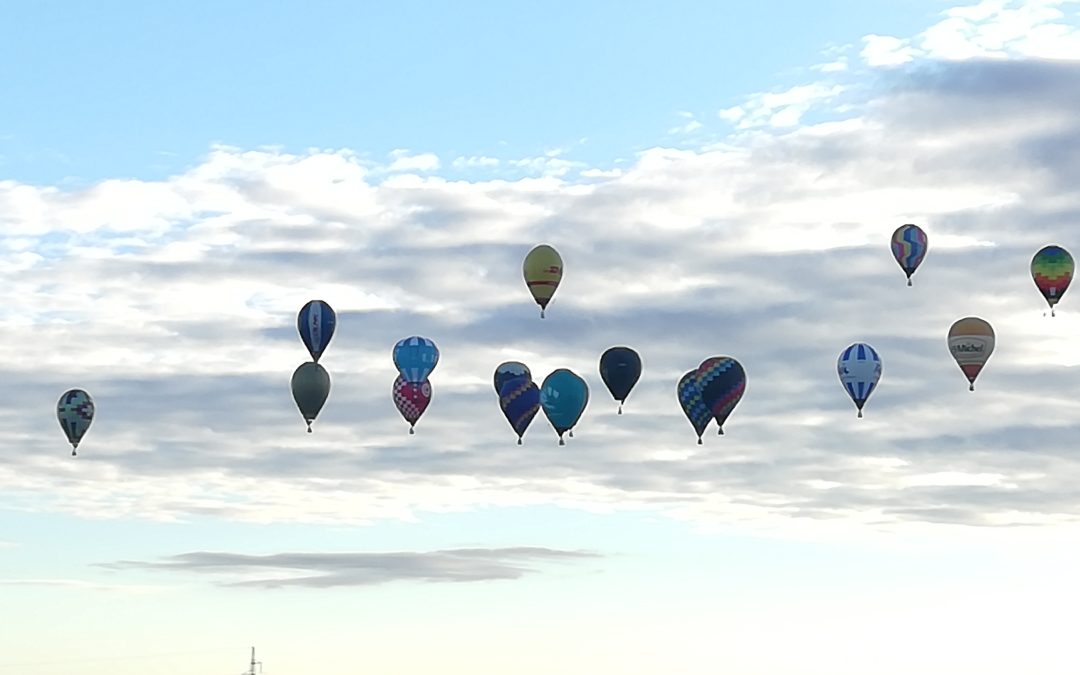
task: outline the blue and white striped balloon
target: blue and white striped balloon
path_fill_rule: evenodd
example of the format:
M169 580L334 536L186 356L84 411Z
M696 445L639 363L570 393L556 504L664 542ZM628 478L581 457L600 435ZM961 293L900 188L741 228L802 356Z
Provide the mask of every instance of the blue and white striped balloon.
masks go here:
M437 365L439 358L439 351L434 342L429 339L418 336L413 336L400 340L395 346L393 352L394 363L402 377L406 382L420 383L424 382Z
M837 364L838 372L841 382L858 409L858 418L863 416L862 410L867 400L876 387L880 379L882 371L882 365L879 355L872 347L864 343L854 343L848 347L841 353Z
M321 300L312 300L305 304L298 314L297 325L301 338L312 357L313 361L317 363L320 357L327 347L334 333L336 322L336 314L329 304Z

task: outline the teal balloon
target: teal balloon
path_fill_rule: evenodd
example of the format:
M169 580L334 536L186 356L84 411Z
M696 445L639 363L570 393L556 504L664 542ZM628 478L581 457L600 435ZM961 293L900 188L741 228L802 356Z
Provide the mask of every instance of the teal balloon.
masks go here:
M559 436L559 445L566 445L562 435L571 430L579 420L589 400L588 384L580 377L568 369L558 369L547 376L543 382L540 394L540 402L545 415Z
M330 392L330 376L323 366L314 362L307 362L302 364L295 370L291 380L291 386L294 400L307 425L307 432L312 432L311 425L321 410L327 399Z

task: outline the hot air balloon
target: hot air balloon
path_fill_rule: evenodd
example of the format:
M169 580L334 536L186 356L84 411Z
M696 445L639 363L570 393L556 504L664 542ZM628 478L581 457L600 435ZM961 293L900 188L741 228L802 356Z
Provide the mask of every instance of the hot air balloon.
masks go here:
M540 389L529 377L521 376L504 381L500 391L500 407L504 415L518 436L518 445L522 445L522 437L540 408Z
M307 425L308 434L312 432L311 425L316 418L328 397L331 384L329 374L322 365L312 362L304 362L294 372L291 379L291 385L293 397Z
M1039 250L1033 257L1030 267L1032 277L1038 289L1045 299L1051 309L1051 316L1055 315L1054 306L1058 303L1070 284L1075 268L1072 256L1064 249L1055 245L1050 245Z
M298 314L297 326L302 340L312 357L313 361L317 363L320 357L327 347L333 335L336 323L336 314L329 304L321 300L311 300L303 306Z
M64 393L60 398L57 405L57 417L62 428L72 446L72 456L76 456L76 450L81 440L91 424L95 413L95 407L92 399L88 393L81 389L71 389Z
M408 382L399 374L393 383L392 394L396 407L406 421L410 423L409 433L414 434L414 427L430 403L432 392L430 382L426 380L421 383Z
M973 317L966 317L955 322L950 329L948 335L948 346L955 360L966 376L970 384L969 390L974 391L974 382L992 353L995 345L995 334L990 324L981 318Z
M618 413L622 415L622 406L631 391L641 376L642 366L640 357L634 350L626 347L612 347L603 353L600 360L600 371L601 377L614 399L620 402Z
M497 395L501 392L502 386L509 380L519 377L524 377L531 382L531 373L529 369L525 364L515 361L501 363L496 369L493 377L495 390Z
M702 435L713 418L712 413L703 401L697 381L697 373L696 369L684 374L678 383L677 388L678 399L685 414L697 433L699 446L702 444Z
M547 245L538 245L527 254L523 266L523 274L526 283L535 300L541 309L541 319L545 314L545 310L556 290L561 280L563 271L563 263L561 257L555 249Z
M908 287L912 285L911 277L921 263L927 251L928 245L927 237L924 231L916 225L910 224L905 224L896 229L892 235L891 246L894 257L907 276Z
M572 429L580 418L588 402L589 396L587 384L583 379L568 369L563 368L553 372L546 377L540 390L540 404L549 421L559 436L559 445L566 445L562 435Z
M420 383L426 380L437 364L439 359L439 350L431 340L420 336L412 336L399 341L394 348L393 353L394 364L407 382Z
M879 381L882 371L882 363L877 353L870 345L863 343L854 343L845 349L838 358L837 367L840 381L857 407L859 418L863 416L863 407Z
M745 371L739 362L731 357L720 356L707 358L699 366L696 372L697 384L704 402L716 420L719 427L719 434L723 434L723 424L743 396L746 385Z

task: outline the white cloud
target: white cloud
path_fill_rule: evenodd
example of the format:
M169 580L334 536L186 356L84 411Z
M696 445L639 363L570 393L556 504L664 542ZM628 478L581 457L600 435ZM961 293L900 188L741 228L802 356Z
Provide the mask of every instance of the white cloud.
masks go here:
M860 54L871 67L899 65L910 62L917 57L939 60L1002 59L1012 56L1055 59L1080 59L1080 26L1061 9L1076 0L986 0L978 4L953 8L943 12L944 18L912 38L904 39L889 36L871 35L864 38L865 47Z
M84 517L180 520L204 514L255 522L362 522L494 505L555 504L590 510L645 509L709 524L780 528L1055 523L1077 520L1076 464L1068 449L1080 408L1075 339L1080 323L1070 294L1050 320L1028 274L1030 254L1051 240L1078 251L1076 64L1020 61L1011 55L988 62L947 62L925 71L880 70L866 87L814 82L763 95L722 113L742 131L708 148L650 148L615 171L588 166L557 150L495 164L469 156L453 167L498 168L500 176L463 180L437 176L438 162L402 150L390 162L414 162L415 172L389 174L350 151L214 148L203 163L164 181L110 181L80 191L0 182L0 216L11 237L0 243L0 361L7 386L0 393L0 432L22 450L0 469L0 489L11 507L78 512ZM560 449L542 413L517 447L491 390L490 373L501 360L528 362L538 380L557 367L571 367L587 378L593 395L573 440ZM672 395L678 376L715 352L735 355L748 368L749 390L718 439L712 432L699 447ZM339 312L338 332L322 361L332 376L332 394L309 436L288 393L288 377L307 356L295 331L296 310L318 296ZM410 437L391 402L392 345L412 333L433 337L444 355L432 378L434 401ZM988 317L1001 334L998 348L972 394L943 344L950 322L969 313ZM872 342L885 359L885 378L859 421L834 374L837 352L856 339ZM542 322L521 278L521 258L540 241L554 244L564 256L566 276ZM646 368L621 417L597 375L599 353L618 342L638 348ZM99 412L76 460L69 457L53 413L57 397L68 386L84 386L95 396ZM892 229L909 221L928 229L931 251L909 290L887 246ZM808 110L834 109L840 100L851 106L847 119L807 124ZM894 46L923 62L922 42ZM979 49L1016 42L990 35ZM994 21L959 13L956 21Z
M412 155L406 150L400 149L389 153L393 159L387 170L391 172L403 172L412 171L429 172L437 170L440 166L440 161L437 155L430 153L423 153Z
M744 104L721 110L718 114L721 119L735 124L737 129L745 129L756 126L763 126L775 128L787 128L797 126L808 111L815 107L835 100L847 88L842 84L812 83L794 86L782 91L762 93L753 96Z
M816 65L813 69L822 72L827 73L846 72L849 68L848 59L845 57L840 57L832 61Z
M675 135L690 134L703 128L704 125L699 121L693 113L681 111L676 114L685 121L684 122L669 129L668 132L669 135Z
M466 157L462 156L455 159L452 164L453 168L457 169L478 168L491 168L498 167L501 163L498 158L483 156L470 156Z
M900 65L912 61L918 52L903 40L891 36L869 35L863 38L864 47L860 54L867 64L874 67Z

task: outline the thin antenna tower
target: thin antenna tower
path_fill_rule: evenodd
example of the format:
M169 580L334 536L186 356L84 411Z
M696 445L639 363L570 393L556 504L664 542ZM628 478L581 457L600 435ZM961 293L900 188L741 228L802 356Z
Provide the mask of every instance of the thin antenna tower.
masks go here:
M256 675L256 666L258 666L258 672L262 673L262 662L255 659L255 648L252 646L251 655L250 670L244 675Z

